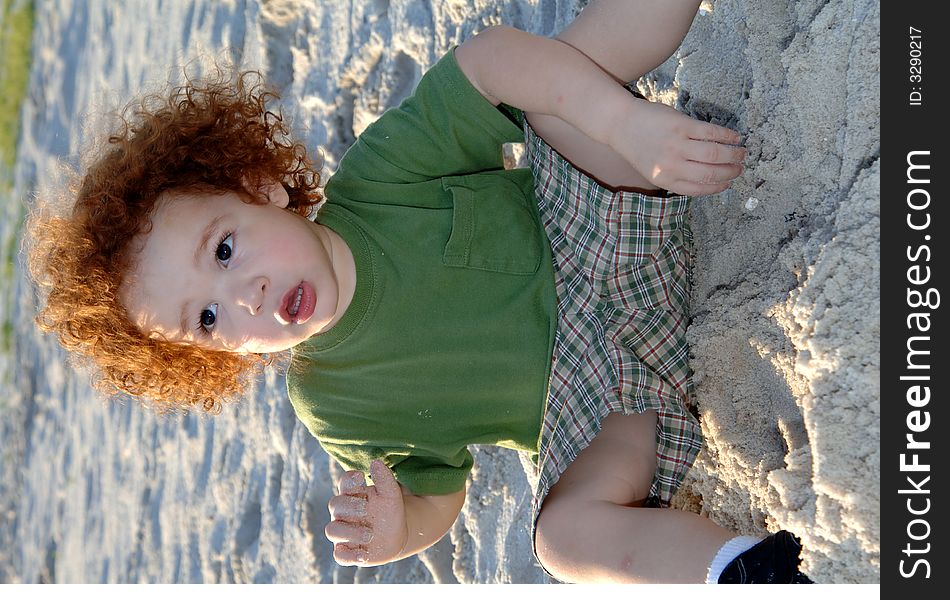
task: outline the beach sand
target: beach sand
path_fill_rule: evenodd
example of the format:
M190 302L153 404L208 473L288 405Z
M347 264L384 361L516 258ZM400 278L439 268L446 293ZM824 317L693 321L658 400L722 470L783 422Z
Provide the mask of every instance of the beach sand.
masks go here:
M748 535L790 529L805 542L804 570L820 583L875 583L880 576L879 421L879 4L872 0L805 0L794 3L719 0L704 4L679 52L638 84L648 97L742 132L751 155L746 172L727 193L693 202L692 219L696 248L690 336L698 409L707 443L676 502ZM15 351L0 363L0 582L549 582L529 551L530 488L523 459L509 450L477 446L466 506L448 536L428 551L390 566L360 569L336 566L323 530L329 518L326 505L340 473L294 416L280 374L271 370L246 401L227 406L220 417L156 417L131 401L115 402L92 394L86 376L71 369L54 339L39 336L32 324L35 299L19 267L13 306L0 305L16 329ZM409 93L424 71L447 50L487 26L503 23L548 36L563 28L586 2L574 0L270 0L127 0L37 0L34 57L17 166L15 199L61 183L55 161L79 162L79 151L108 120L98 116L144 90L181 76L176 67L199 55L229 57L262 72L283 95L283 112L310 148L323 147L327 175L363 128Z

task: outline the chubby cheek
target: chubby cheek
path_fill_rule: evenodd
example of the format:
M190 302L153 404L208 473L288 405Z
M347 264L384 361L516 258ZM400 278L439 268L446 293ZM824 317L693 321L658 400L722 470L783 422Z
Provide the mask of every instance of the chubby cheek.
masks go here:
M301 248L301 244L298 236L292 235L276 235L271 237L268 243L270 253L276 257L287 258L292 258L296 256L301 256L306 252L307 248Z
M286 235L288 236L276 236L269 242L268 253L271 261L275 263L279 270L288 270L290 274L301 277L308 276L307 272L313 269L313 265L319 262L322 257L323 251L322 247L306 238L299 236Z

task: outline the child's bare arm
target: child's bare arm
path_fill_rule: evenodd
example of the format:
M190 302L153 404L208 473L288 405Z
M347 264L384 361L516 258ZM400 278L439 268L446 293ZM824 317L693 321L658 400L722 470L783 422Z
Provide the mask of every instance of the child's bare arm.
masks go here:
M585 55L620 83L635 81L664 62L679 46L689 29L699 4L699 0L597 0L585 8L571 24L557 35L556 39L566 43ZM610 147L591 139L568 123L555 116L529 112L525 117L536 132L548 143L577 166L598 178L601 182L613 187L653 188L651 183Z
M634 81L663 63L678 48L690 27L701 0L597 0L586 7L570 25L557 35L556 39L563 41L581 52L622 83Z
M326 528L326 535L334 544L334 558L341 565L375 566L395 561L416 554L437 542L454 523L464 503L465 490L442 496L417 496L410 494L400 487L390 470L380 461L374 461L370 468L375 485L367 486L362 473L358 471L346 472L341 483L340 493L329 501L331 521Z
M404 496L406 511L408 539L402 551L395 559L399 559L414 555L438 542L452 526L460 513L466 497L466 489L452 494L437 496L419 496L408 494Z
M735 145L741 140L736 132L722 127L693 120L666 106L635 99L614 78L581 52L564 42L535 36L507 27L493 27L457 48L456 57L462 70L480 92L492 103L505 102L529 112L555 116L569 124L589 139L609 147L652 184L675 192L692 195L712 194L722 191L740 174L745 151ZM600 178L595 169L587 168L596 177Z

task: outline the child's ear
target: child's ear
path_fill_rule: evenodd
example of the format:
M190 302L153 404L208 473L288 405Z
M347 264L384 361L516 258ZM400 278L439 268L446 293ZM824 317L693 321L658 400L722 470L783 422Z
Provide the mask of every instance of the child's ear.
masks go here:
M289 203L289 196L285 188L280 182L268 179L264 179L255 192L246 180L245 183L245 188L253 195L259 199L263 199L270 203L282 208L286 208Z
M262 186L262 192L266 195L269 202L276 205L280 208L287 208L289 201L289 197L288 193L284 187L280 182L271 181Z

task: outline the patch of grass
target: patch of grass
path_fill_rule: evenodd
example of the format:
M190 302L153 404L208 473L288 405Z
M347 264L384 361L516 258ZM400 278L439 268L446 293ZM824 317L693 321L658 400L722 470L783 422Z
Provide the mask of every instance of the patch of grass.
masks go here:
M12 353L13 330L13 326L11 321L7 318L2 325L2 331L0 331L0 354L9 355Z
M13 276L14 266L14 258L18 251L19 234L25 221L25 209L22 204L15 204L7 211L5 216L11 219L16 224L13 230L13 234L6 241L6 245L0 252L0 256L5 257L4 263L2 267L2 277L0 280L6 281L6 279Z
M2 0L2 14L0 30L0 164L7 168L2 170L11 173L16 157L16 145L19 133L20 121L20 107L27 88L31 58L31 47L34 18L34 9L32 0ZM10 183L6 181L2 184L6 187Z
M20 232L25 214L20 205L11 206L14 168L17 154L17 143L20 131L20 109L27 89L32 52L32 39L34 20L33 0L0 0L0 94L0 216L17 223L0 248L0 292L6 295L4 304L9 310L14 299L15 260ZM8 313L0 326L0 352L9 355L14 351L14 326Z

